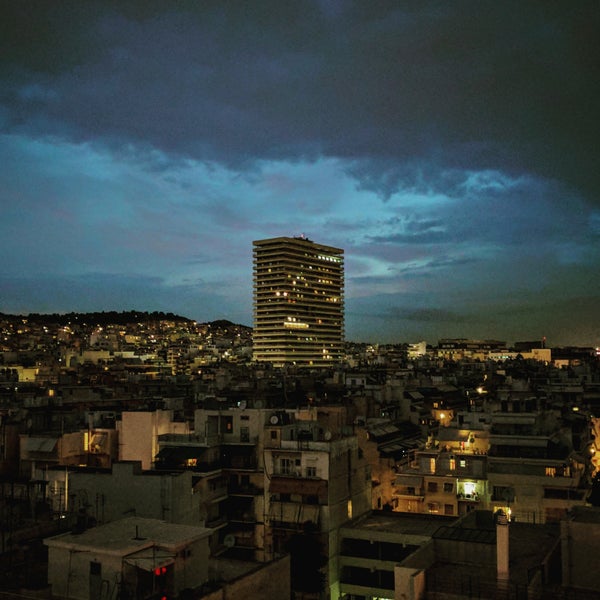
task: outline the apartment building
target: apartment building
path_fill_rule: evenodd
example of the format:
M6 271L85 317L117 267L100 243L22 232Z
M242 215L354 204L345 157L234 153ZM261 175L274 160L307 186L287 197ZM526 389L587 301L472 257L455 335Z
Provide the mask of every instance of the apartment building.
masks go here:
M316 243L304 237L277 237L253 242L254 300L253 355L255 361L269 362L276 366L293 365L320 367L333 365L341 360L343 349L344 321L344 266L342 249Z
M337 413L329 406L326 411L313 410L292 415L282 412L274 412L265 427L264 444L265 488L265 554L276 556L287 551L288 545L293 536L305 530L308 522L315 533L326 559L326 597L338 598L340 593L339 564L340 529L344 524L369 512L371 505L371 477L370 470L351 429L339 425L342 409Z

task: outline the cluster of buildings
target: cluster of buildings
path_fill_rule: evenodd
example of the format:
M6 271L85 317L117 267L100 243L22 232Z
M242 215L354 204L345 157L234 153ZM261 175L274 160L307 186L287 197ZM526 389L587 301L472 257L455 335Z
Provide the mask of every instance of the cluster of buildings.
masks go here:
M262 597L346 600L453 598L600 598L600 581L593 560L600 547L600 515L594 492L598 479L597 439L600 411L600 360L592 348L546 348L545 341L520 343L510 348L500 341L440 340L435 347L422 343L378 346L343 342L343 252L299 237L254 242L254 329L223 322L200 324L170 315L140 313L0 318L0 589L18 595L53 598L109 599Z

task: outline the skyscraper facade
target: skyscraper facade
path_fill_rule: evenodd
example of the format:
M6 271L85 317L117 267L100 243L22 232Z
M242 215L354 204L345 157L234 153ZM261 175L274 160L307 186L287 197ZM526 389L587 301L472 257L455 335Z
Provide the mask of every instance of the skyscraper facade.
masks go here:
M300 366L329 366L339 361L342 355L344 328L344 271L343 250L316 243L304 237L277 237L253 242L254 302L253 356L255 361L269 362L276 366L292 364Z

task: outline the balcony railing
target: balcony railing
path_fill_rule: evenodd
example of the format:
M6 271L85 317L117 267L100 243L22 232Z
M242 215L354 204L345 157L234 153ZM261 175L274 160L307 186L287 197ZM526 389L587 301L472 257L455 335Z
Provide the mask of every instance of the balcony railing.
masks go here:
M218 445L222 442L222 435L217 434L205 435L191 433L189 434L163 434L158 436L159 445L164 446L197 446L210 447Z

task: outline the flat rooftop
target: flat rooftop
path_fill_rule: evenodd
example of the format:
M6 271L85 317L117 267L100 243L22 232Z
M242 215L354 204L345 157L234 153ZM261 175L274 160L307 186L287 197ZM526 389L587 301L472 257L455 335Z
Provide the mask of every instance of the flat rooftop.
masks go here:
M364 539L375 539L383 541L391 541L406 542L413 538L413 542L423 542L432 538L434 533L442 527L451 525L457 521L457 517L438 515L404 513L388 511L373 511L370 515L349 523L342 528L342 536Z
M101 551L114 554L125 555L156 544L167 548L177 548L209 536L214 530L202 527L175 524L155 519L150 519L138 517L130 517L87 529L79 533L66 533L44 540L46 545L76 551Z

